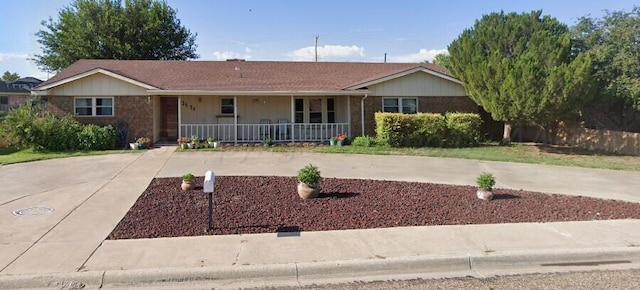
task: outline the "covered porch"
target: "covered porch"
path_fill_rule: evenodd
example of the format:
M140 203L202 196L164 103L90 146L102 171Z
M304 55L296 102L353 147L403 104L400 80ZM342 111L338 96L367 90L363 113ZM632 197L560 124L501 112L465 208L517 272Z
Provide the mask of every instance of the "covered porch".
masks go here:
M161 113L155 117L158 119L160 136L170 140L175 134L177 138L191 138L196 135L201 141L211 138L224 143L249 143L270 141L275 142L327 142L331 137L341 133L351 136L351 112L349 96L343 92L330 95L316 95L304 94L290 95L268 94L236 95L198 95L158 96L160 103L158 108ZM169 106L177 109L175 126L167 116L173 113L168 112L165 103L170 100L174 105Z

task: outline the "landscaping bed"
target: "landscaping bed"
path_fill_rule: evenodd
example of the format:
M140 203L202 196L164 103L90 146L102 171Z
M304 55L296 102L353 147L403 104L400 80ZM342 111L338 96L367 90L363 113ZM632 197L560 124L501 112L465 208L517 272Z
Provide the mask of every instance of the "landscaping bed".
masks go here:
M110 235L108 239L125 239L259 233L275 233L281 231L316 231L412 226L572 221L640 218L640 203L634 203L575 196L569 196L494 188L495 198L491 201L484 201L476 198L476 187L409 182L322 178L320 199L301 200L296 193L297 180L293 177L217 176L215 182L214 207L214 229L212 233L205 232L208 221L208 199L201 186L185 192L180 190L181 178L155 178ZM195 184L202 185L204 177L197 177Z

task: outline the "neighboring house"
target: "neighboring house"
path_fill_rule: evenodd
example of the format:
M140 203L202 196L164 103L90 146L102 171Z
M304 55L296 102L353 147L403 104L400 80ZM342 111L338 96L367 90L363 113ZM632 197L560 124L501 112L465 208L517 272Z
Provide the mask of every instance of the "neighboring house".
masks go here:
M44 96L51 111L60 115L72 112L80 122L102 124L127 123L129 141L142 136L151 137L154 141L166 140L175 142L176 138L197 135L202 139L212 137L224 142L261 142L268 137L274 141L301 142L325 142L332 136L344 132L351 137L359 135L375 135L374 113L379 111L412 113L457 111L478 112L478 106L467 97L460 81L454 78L443 68L434 64L321 62L282 62L234 60L222 61L97 60L80 60L32 90L36 94Z
M13 82L4 82L0 81L0 112L6 112L12 107L16 107L24 104L28 101L31 94L30 90L41 83L43 81L32 77L25 77L17 80Z

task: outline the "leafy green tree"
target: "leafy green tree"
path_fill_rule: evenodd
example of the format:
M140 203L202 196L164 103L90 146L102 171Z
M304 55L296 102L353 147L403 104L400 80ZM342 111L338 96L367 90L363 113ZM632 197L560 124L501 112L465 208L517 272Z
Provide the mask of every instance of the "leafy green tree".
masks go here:
M449 70L451 70L450 65L450 56L447 54L437 54L434 59L434 63L441 66L446 68Z
M592 65L589 55L582 53L572 53L572 43L568 27L550 16L541 16L542 11L534 11L530 13L492 13L477 20L472 28L465 29L449 46L451 72L463 81L465 89L470 98L483 107L496 120L504 122L503 144L509 144L512 125L534 125L550 128L556 121L566 119L578 113L593 96L592 81Z
M165 1L148 0L115 0L75 0L71 5L66 7L59 12L58 21L50 19L41 23L46 28L37 32L38 42L42 45L43 53L35 56L34 62L45 71L56 72L80 59L140 59L183 60L197 58L195 40L196 36L183 26L176 17L176 11L167 5Z
M11 82L18 80L20 77L18 73L12 73L9 71L5 71L1 78L0 76L0 81Z
M594 76L596 80L598 91L596 95L595 106L601 108L612 108L616 111L613 115L630 117L637 114L640 109L640 7L635 6L631 12L617 11L611 12L607 11L602 19L587 17L581 17L571 30L576 43L575 52L588 52L591 56L594 63ZM628 124L623 119L619 124L619 129L625 130Z

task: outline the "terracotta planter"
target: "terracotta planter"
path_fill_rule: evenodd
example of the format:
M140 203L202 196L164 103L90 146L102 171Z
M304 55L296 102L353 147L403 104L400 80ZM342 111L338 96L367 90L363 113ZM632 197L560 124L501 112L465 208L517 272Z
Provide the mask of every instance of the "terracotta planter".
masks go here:
M183 180L181 185L181 189L184 191L191 190L193 187L193 181L187 181Z
M319 195L319 187L318 185L314 186L311 186L305 183L299 182L297 188L298 193L300 197L304 200L312 198L317 198Z
M478 189L477 192L477 197L480 199L486 200L490 200L493 198L493 194L492 191L488 190Z

